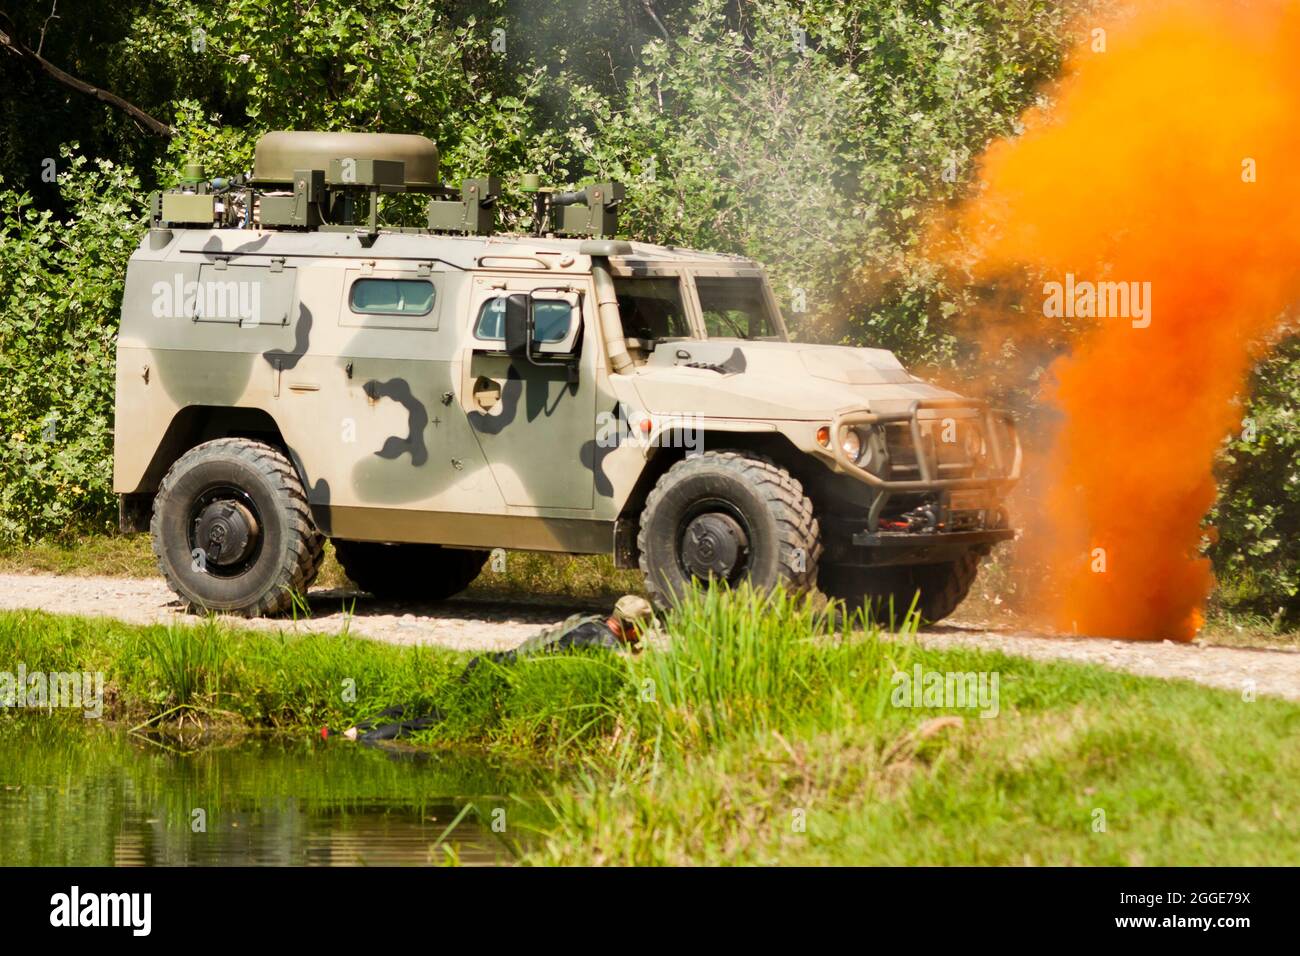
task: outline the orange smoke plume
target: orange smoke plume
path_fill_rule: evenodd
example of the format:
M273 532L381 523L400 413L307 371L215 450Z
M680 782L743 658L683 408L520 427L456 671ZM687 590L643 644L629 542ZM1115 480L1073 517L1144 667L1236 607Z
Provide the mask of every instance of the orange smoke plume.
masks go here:
M1050 619L1063 630L1116 637L1189 640L1200 627L1202 607L1214 583L1208 561L1198 554L1203 518L1217 495L1212 465L1223 438L1241 426L1237 403L1259 346L1278 330L1300 284L1300 5L1282 0L1153 0L1130 4L1114 22L1089 24L1050 106L1024 117L1024 134L991 147L982 169L983 190L961 213L962 232L977 249L980 273L1025 266L1042 273L1044 285L1026 304L1045 324L1055 315L1082 316L1089 329L1052 368L1045 398L1061 417L1049 458L1044 513L1026 516L1027 550L1045 564Z

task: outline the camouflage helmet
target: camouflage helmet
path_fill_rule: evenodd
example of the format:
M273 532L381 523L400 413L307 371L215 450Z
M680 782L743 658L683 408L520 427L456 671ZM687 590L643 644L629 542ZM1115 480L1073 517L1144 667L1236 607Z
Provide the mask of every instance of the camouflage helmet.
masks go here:
M653 610L651 604L644 597L629 594L622 597L616 602L613 611L613 617L624 624L645 627L653 620Z

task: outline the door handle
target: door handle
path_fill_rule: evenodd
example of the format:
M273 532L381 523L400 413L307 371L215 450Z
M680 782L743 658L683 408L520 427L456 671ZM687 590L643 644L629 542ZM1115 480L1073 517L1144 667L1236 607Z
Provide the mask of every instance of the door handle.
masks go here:
M480 376L475 380L471 393L475 404L484 411L489 411L500 403L502 395L503 383L497 380L484 376Z

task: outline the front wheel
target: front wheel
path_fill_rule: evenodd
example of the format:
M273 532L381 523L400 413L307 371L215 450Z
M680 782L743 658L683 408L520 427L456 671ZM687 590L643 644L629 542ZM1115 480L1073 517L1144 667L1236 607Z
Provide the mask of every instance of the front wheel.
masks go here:
M956 561L927 565L870 568L847 566L824 566L819 574L818 587L826 596L843 600L851 611L862 606L878 621L892 624L901 623L915 599L917 611L924 622L937 622L951 615L966 597L978 571L981 556L969 551Z
M638 548L647 591L657 605L666 609L696 583L720 582L734 587L745 580L761 591L780 585L797 592L811 588L822 548L818 521L800 483L781 467L766 458L730 451L699 454L676 463L661 477L647 498L638 535Z
M224 612L253 617L287 611L295 594L304 595L318 570L325 540L313 525L303 485L288 458L276 447L248 439L224 438L201 444L182 455L166 473L155 496L151 526L152 547L164 577L190 610Z

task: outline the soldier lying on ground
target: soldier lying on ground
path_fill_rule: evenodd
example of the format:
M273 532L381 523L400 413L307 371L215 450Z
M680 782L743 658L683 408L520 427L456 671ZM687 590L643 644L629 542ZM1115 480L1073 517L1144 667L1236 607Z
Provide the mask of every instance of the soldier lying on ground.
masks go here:
M490 660L502 664L512 664L522 657L577 648L593 647L615 650L635 645L643 631L647 629L653 619L652 609L647 599L634 595L625 595L616 602L611 615L572 615L559 624L542 630L511 650L487 655ZM470 661L461 677L462 681L466 680L481 660L477 657Z
M652 607L644 598L634 595L625 595L617 601L611 615L572 615L559 624L545 629L530 637L512 650L485 655L493 664L510 665L523 658L544 654L591 648L610 650L635 647L641 636L653 623ZM343 732L348 739L370 742L394 739L418 730L430 728L442 720L443 715L439 712L407 718L405 708L399 706L384 710L373 718L363 721ZM481 662L482 657L474 657L459 677L459 683L466 683ZM322 728L322 737L329 736L329 728ZM389 722L379 723L380 718L388 718Z

